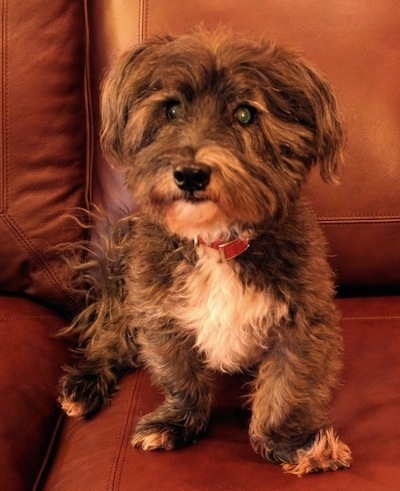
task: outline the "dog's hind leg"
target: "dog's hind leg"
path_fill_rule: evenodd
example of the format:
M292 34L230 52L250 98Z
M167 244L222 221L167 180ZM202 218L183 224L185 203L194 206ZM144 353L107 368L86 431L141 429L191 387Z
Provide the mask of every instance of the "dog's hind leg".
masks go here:
M101 332L91 339L87 346L82 351L82 360L75 366L65 368L66 373L61 379L59 385L59 402L67 415L76 417L89 416L109 403L117 387L118 379L124 374L138 367L137 348L133 336L127 328L120 330L113 327Z
M127 216L116 223L111 229L109 234L100 237L98 245L88 254L87 261L71 261L79 285L84 284L87 301L87 307L77 315L69 327L61 331L60 335L72 338L77 344L81 359L75 367L66 367L66 374L61 378L59 386L59 402L66 413L71 416L87 416L109 403L111 397L117 386L118 379L125 373L132 370L138 366L135 330L130 327L130 318L125 309L125 300L127 292L126 280L129 263L134 224L134 217Z

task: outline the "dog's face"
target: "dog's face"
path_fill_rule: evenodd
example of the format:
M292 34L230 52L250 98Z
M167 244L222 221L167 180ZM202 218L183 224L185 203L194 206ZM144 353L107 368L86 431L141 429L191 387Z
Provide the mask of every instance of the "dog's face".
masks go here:
M293 52L277 47L268 42L256 43L225 35L200 32L195 34L177 38L164 37L148 41L121 57L105 81L102 100L103 133L102 138L103 149L112 162L125 170L127 183L143 213L150 219L163 224L172 232L190 238L199 235L216 236L246 233L269 220L276 220L286 215L296 201L301 187L314 164L319 163L322 176L328 183L336 180L343 138L335 100L327 84L321 76Z

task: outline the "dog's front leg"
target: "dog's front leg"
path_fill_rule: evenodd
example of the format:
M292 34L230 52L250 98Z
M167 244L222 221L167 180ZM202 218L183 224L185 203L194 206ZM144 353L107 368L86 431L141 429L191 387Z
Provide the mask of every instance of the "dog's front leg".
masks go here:
M250 438L253 448L266 459L282 464L284 470L299 476L306 473L340 469L349 467L351 462L351 451L337 436L330 423L328 411L332 381L329 377L335 378L334 365L338 364L336 357L325 353L325 361L321 357L322 349L318 356L312 356L308 352L308 360L297 345L297 352L282 346L272 350L268 357L262 362L255 380L252 398L252 414L250 426Z
M187 340L178 339L172 335L153 334L152 339L141 339L140 343L143 348L142 354L146 364L151 371L155 382L164 392L166 396L164 402L154 411L141 418L136 425L131 442L133 446L145 450L163 449L168 450L196 442L205 432L208 426L212 398L210 377L202 363L197 352Z

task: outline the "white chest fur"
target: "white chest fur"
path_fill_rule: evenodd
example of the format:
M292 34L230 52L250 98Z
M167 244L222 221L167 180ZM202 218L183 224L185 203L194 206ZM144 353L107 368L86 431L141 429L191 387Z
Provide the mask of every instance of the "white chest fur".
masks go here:
M196 268L188 277L183 296L180 306L175 314L181 322L183 327L194 331L197 340L196 346L205 355L206 363L210 368L227 372L235 372L245 369L258 361L267 348L268 327L287 313L284 306L277 303L267 291L257 291L252 287L244 287L238 277L234 263L221 262L218 253L203 246L199 248L199 260Z

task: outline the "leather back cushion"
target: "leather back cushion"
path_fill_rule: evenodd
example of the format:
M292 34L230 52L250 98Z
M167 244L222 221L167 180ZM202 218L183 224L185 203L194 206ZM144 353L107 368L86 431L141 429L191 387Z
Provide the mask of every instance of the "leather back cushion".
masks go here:
M317 173L313 174L307 193L325 230L330 246L332 263L338 274L338 282L349 285L400 285L400 100L399 96L400 50L400 5L398 0L385 0L378 2L324 2L320 0L190 0L146 0L139 2L108 1L91 3L91 17L96 19L96 31L103 34L94 45L95 59L100 60L98 69L103 70L109 59L138 41L159 33L181 34L188 31L200 23L207 27L226 26L244 34L264 33L279 42L297 48L326 74L336 89L346 126L348 144L345 153L345 170L341 186L330 186L322 183Z
M84 77L85 73L85 31L84 2L76 0L28 1L9 0L1 10L2 35L1 140L0 235L0 290L34 295L54 304L69 305L72 301L65 289L67 275L64 265L52 247L57 244L82 239L82 231L67 214L77 214L75 207L84 205L85 201L88 162L87 145L88 108L85 97Z
M2 36L1 78L0 243L0 291L33 295L56 305L72 306L73 302L65 289L69 274L53 249L56 244L83 239L84 233L67 214L77 214L76 207L85 205L93 198L99 204L113 210L129 199L122 191L121 176L112 172L102 158L98 145L98 89L101 78L111 59L134 43L154 34L168 32L180 34L201 23L208 27L226 25L241 32L264 33L280 42L296 47L324 71L336 87L347 129L346 169L342 185L334 188L325 184L314 174L307 191L329 240L333 263L340 283L350 285L400 285L400 142L400 104L398 87L400 36L400 8L398 0L384 0L380 2L322 2L318 0L234 0L227 2L223 0L154 0L85 2L81 0L23 1L9 0L1 10Z

